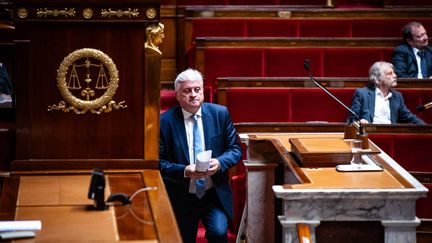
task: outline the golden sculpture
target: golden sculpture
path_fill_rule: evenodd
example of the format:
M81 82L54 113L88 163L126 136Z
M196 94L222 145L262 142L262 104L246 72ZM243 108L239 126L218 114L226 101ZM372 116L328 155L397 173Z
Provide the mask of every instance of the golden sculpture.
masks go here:
M88 48L83 48L70 53L62 62L57 72L57 86L62 96L65 100L60 101L58 105L54 105L48 106L48 111L59 110L66 112L73 111L77 114L83 114L89 111L96 114L106 113L110 112L114 109L126 108L125 101L117 103L112 100L118 87L119 78L116 66L110 57L99 50ZM95 84L93 76L98 76ZM108 69L109 79L107 76L105 69ZM70 72L67 70L72 66ZM82 85L80 78L84 81ZM79 98L81 95L84 99ZM70 104L69 108L66 103Z
M161 22L157 25L150 25L146 27L146 39L145 46L146 50L148 48L153 50L159 53L160 54L162 54L160 50L159 49L159 45L163 42L163 38L165 38L164 31L164 26Z

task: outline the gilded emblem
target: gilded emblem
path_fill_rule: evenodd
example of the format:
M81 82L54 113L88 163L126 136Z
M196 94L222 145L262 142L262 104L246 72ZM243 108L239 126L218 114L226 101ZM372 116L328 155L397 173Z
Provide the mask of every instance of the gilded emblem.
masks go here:
M70 53L62 62L57 72L57 86L61 94L65 101L60 101L58 105L54 105L48 106L48 111L59 110L66 112L73 111L77 114L83 114L89 111L92 113L99 114L111 112L114 109L126 108L125 101L122 101L117 104L114 100L112 100L118 87L119 80L118 71L115 64L110 57L101 51L96 49L87 48L83 48Z
M17 12L17 14L19 17L19 18L23 19L28 17L28 10L25 8L19 8Z
M87 8L83 9L82 13L84 18L87 19L88 19L92 18L93 14L93 10L90 8Z
M146 14L147 18L152 19L156 17L156 13L157 13L155 8L150 8L146 10Z

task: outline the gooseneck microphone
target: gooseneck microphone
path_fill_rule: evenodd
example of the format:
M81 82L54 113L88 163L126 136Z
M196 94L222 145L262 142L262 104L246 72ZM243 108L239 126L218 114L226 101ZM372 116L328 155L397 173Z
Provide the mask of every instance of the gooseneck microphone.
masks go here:
M309 74L309 76L313 83L328 94L332 98L335 100L347 110L351 113L354 118L358 121L359 130L355 137L362 141L362 149L366 150L369 149L369 140L367 134L365 133L363 125L360 122L360 117L351 109L347 106L340 100L331 93L328 89L323 86L312 76L310 68L310 61L307 59L305 59L304 64L304 68ZM362 164L353 166L353 164L340 164L336 166L336 171L382 171L381 167L374 164Z
M307 59L305 59L304 63L304 67L305 69L308 73L310 78L313 82L313 83L324 91L341 105L352 114L357 121L360 121L360 117L352 110L347 106L340 100L331 93L328 89L323 86L312 76L310 68L310 61ZM363 130L362 128L361 130Z
M416 108L417 111L420 112L421 112L427 109L432 108L432 102L430 102L424 105L418 105Z

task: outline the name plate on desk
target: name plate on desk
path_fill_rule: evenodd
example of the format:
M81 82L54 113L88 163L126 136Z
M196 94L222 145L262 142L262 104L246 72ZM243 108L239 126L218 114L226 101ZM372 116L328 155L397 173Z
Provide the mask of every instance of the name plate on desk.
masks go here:
M352 156L349 140L345 140L341 138L290 138L289 141L291 145L291 149L294 154L300 162L300 166L305 167L334 167L340 164L349 164L351 160ZM380 153L379 149L372 144L370 144L370 149L361 151L364 154L375 154Z

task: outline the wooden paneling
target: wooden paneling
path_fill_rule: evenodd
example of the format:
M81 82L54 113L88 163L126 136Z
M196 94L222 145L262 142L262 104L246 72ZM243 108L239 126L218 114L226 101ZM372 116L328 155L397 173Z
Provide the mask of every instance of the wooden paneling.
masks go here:
M125 2L93 0L83 5L80 1L52 2L38 0L28 1L16 1L16 10L27 9L28 17L15 16L16 29L17 49L17 86L17 94L19 98L17 104L17 150L16 159L12 166L16 169L26 169L19 165L29 165L29 161L36 160L41 165L41 169L52 166L61 166L61 161L70 160L79 164L89 162L93 165L123 164L120 166L125 168L129 164L156 167L153 163L146 164L145 160L152 159L147 157L146 150L150 153L150 147L157 152L158 136L158 117L152 116L150 121L144 117L146 108L159 110L159 97L152 94L159 87L160 77L160 64L149 67L149 71L158 75L151 75L149 81L156 84L145 84L145 29L148 24L157 23L159 19L159 1L155 0L146 2L131 0ZM126 108L100 114L93 114L89 111L84 114L78 114L56 110L48 111L47 108L64 100L57 86L57 71L65 57L71 53L82 48L91 48L101 51L111 58L117 69L119 78L118 87L112 99L117 103L125 101ZM126 11L130 9L139 12L136 18L130 15L112 15L104 18L102 12L110 9L114 11ZM53 15L50 11L73 9L76 14L67 16L63 14ZM83 17L85 8L93 9L93 16L87 19ZM153 7L157 15L151 19L146 16L146 11ZM149 134L149 127L157 132ZM81 77L81 85L85 85L84 78ZM96 82L97 75L90 77ZM77 64L85 62L79 58ZM71 75L68 70L67 79Z

